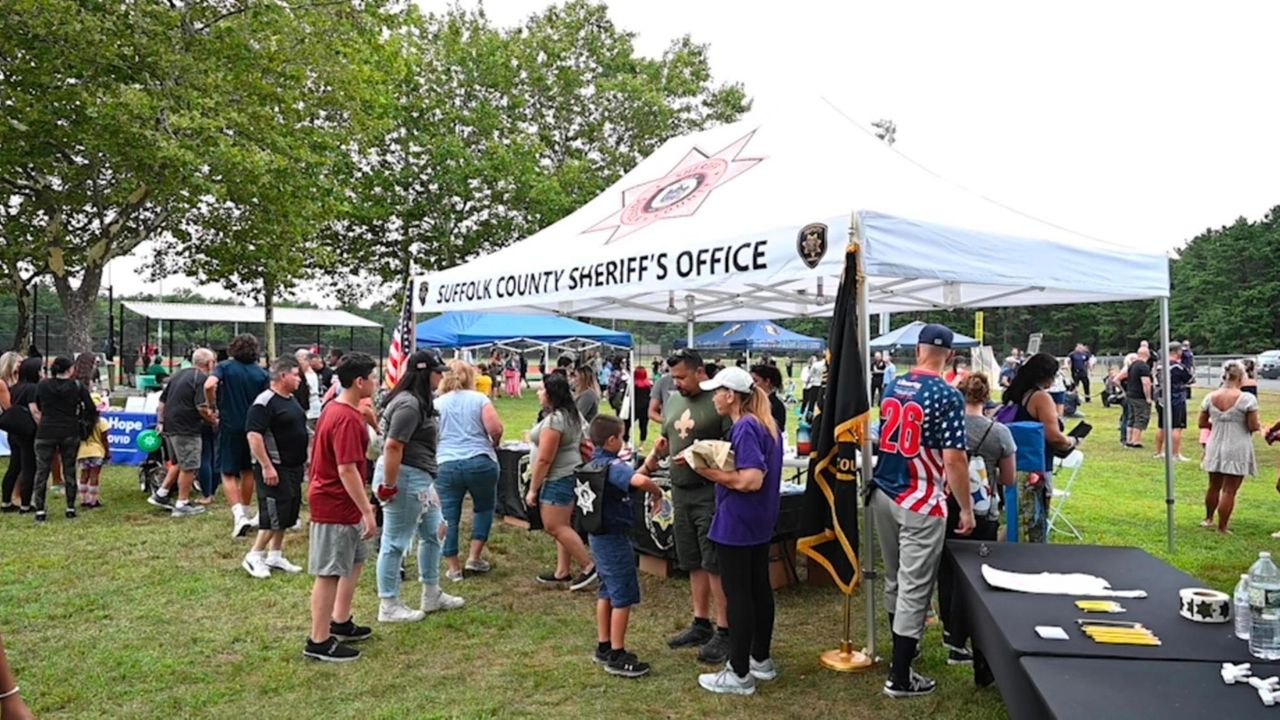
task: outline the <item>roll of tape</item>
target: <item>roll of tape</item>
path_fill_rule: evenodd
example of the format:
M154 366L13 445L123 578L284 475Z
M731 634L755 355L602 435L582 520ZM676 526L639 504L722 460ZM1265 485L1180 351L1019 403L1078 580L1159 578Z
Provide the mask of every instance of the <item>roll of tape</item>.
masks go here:
M1199 623L1225 623L1230 620L1231 598L1224 593L1214 590L1203 588L1184 588L1179 591L1180 601L1180 607L1179 614L1186 619Z

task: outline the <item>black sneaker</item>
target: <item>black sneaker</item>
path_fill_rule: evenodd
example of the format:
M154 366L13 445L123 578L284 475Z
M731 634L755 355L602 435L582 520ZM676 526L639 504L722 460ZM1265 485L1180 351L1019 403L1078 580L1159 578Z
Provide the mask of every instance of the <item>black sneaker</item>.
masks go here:
M973 655L968 649L961 647L950 647L949 645L947 663L949 665L965 665L972 664L973 660Z
M727 662L730 649L729 637L727 632L716 630L710 640L702 646L698 654L698 662L716 665L722 665Z
M602 665L607 665L613 656L612 649L599 650L598 646L593 655L593 662Z
M35 511L32 506L19 506L18 511L19 514L29 514Z
M163 496L163 497L153 492L147 499L148 503L155 507L168 510L171 510L173 506L173 499L170 495Z
M610 674L630 678L637 678L648 674L650 670L650 665L638 660L635 654L627 652L621 652L616 655L605 666L605 671Z
M668 646L673 649L685 647L700 646L705 644L712 639L715 630L709 626L703 626L695 623L674 636L670 637L667 641Z
M575 591L588 588L598 580L597 568L593 565L590 571L586 571L573 578L570 587L570 591Z
M75 508L67 508L65 511L65 517L68 519L75 519L77 516L77 512Z
M906 698L922 696L932 693L936 687L936 681L919 674L912 668L907 683L899 685L891 679L884 681L883 694L892 698Z
M47 518L47 513L44 511L36 511L35 516L35 521L38 523L42 523L46 522Z
M314 643L308 638L303 653L304 657L325 662L350 662L358 659L361 655L360 651L343 644L337 638L332 636L323 643Z
M19 510L18 506L10 504L6 504L4 505L0 505L0 513L15 513Z
M573 579L572 576L557 576L554 571L545 573L535 576L535 580L541 584L556 585L568 583Z
M367 639L372 635L372 629L368 627L356 625L353 617L342 623L336 623L331 620L330 627L331 635L345 642L355 642Z

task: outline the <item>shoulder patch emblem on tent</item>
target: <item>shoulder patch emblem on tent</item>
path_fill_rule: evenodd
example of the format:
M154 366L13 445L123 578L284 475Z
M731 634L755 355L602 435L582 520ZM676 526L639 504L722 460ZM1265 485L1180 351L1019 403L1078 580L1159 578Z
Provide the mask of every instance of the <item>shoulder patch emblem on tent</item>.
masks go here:
M754 130L720 151L709 155L696 147L692 148L676 166L663 177L623 190L622 208L583 232L611 231L603 245L610 244L641 230L658 220L691 216L695 214L713 190L760 163L765 158L739 158L738 156L754 135Z
M816 268L826 253L828 246L827 234L828 229L826 225L821 223L812 223L802 228L799 232L797 238L797 251L804 263L811 269Z

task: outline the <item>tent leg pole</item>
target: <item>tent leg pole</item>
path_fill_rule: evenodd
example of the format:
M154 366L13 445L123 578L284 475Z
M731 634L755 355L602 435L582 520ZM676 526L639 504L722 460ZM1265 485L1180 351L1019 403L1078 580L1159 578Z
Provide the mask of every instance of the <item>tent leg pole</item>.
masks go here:
M1174 532L1175 510L1172 427L1170 372L1171 370L1168 355L1170 340L1169 313L1169 297L1161 297L1160 302L1161 343L1157 352L1164 355L1161 361L1162 402L1167 411L1163 413L1164 451L1167 517L1167 549L1170 556L1174 554Z
M864 601L867 648L866 654L873 664L877 661L876 618L875 526L873 515L862 506L864 534L862 555L858 562L863 569ZM869 353L870 336L868 296L864 271L864 245L861 238L861 228L855 213L852 226L858 246L857 287L859 350L863 354L862 363L864 378L863 388L870 388L870 366ZM874 466L869 432L863 436L860 461L861 467L860 477L863 483L870 483Z
M686 338L687 342L687 347L691 350L695 349L694 346L694 324L693 320L689 320L687 324L687 334Z

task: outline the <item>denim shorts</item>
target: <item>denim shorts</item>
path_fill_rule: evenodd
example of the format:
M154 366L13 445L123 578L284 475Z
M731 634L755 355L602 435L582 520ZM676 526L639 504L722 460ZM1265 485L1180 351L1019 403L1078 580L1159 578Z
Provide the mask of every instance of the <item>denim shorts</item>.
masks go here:
M640 595L634 550L628 532L590 535L590 546L600 580L598 592L598 597L609 601L612 609L622 609L638 604L640 600Z
M545 481L540 489L539 498L540 503L555 506L570 506L574 503L576 481L573 476Z

